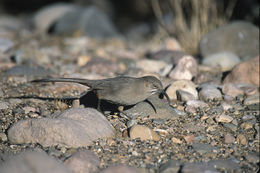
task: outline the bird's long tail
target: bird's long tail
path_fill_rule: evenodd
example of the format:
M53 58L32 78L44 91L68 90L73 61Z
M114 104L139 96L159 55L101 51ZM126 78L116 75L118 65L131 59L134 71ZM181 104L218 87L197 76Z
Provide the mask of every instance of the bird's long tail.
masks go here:
M31 81L32 82L68 82L77 83L91 87L91 83L94 83L90 81L93 81L91 80L86 79L72 78L46 78L42 79L39 79Z

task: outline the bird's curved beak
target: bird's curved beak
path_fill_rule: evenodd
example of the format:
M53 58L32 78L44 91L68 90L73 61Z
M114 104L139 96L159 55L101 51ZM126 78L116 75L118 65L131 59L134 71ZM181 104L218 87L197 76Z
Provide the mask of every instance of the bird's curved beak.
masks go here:
M164 95L166 98L169 105L170 103L170 99L165 90L161 90L161 92L160 93Z

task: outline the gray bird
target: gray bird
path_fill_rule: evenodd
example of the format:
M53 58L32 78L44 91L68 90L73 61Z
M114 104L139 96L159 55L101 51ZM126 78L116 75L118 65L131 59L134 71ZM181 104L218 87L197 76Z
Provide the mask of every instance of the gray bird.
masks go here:
M122 76L111 78L99 80L93 80L73 78L50 78L35 80L31 82L69 82L78 83L89 87L97 96L98 100L105 100L114 104L121 106L134 105L145 100L149 97L154 94L163 94L167 99L168 103L170 103L170 100L163 88L161 81L155 77L151 76L146 76L138 78L132 77ZM98 105L99 108L100 101Z

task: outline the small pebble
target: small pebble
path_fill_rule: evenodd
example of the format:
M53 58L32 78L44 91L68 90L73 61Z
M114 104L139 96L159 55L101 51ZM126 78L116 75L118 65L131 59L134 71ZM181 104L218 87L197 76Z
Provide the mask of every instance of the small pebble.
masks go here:
M226 123L230 123L233 119L231 116L223 114L220 115L219 114L216 118L216 121L219 122Z

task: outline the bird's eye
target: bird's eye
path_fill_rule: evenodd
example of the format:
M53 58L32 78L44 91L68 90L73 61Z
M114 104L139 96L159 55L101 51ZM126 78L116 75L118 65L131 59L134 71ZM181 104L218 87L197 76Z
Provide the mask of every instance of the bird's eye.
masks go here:
M158 87L158 86L154 84L153 83L152 88L157 89Z

